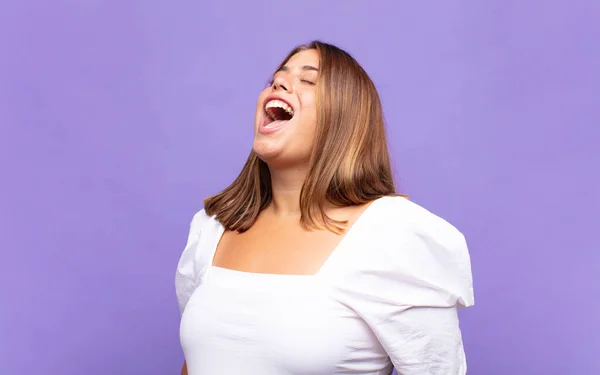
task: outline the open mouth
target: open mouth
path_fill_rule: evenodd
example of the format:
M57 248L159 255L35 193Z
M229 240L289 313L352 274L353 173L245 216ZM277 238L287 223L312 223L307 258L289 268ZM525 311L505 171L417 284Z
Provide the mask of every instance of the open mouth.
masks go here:
M265 105L265 112L267 116L267 125L273 122L280 121L287 121L293 118L294 112L290 105L285 102L277 99L273 99L268 101Z

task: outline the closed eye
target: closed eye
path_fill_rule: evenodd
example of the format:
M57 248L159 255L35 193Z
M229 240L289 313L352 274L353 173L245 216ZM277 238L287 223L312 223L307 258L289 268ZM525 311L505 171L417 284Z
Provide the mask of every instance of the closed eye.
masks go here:
M306 79L300 79L301 82L307 84L312 85L316 85L316 83L310 80ZM267 86L265 87L272 87L274 83L274 78L272 78L267 82Z

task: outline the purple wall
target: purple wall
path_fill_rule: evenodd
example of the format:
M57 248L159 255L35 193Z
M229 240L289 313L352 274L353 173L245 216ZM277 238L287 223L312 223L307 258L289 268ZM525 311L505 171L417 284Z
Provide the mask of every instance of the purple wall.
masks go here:
M292 46L318 37L350 50L371 75L382 94L398 181L412 199L453 222L468 236L472 254L477 306L460 313L471 375L600 374L600 155L600 26L598 1L474 1L470 2L368 1L322 2L313 0L284 5L280 2L166 1L2 1L0 7L0 375L40 374L59 375L176 374L183 362L178 340L179 315L173 287L175 266L186 239L189 221L206 195L217 192L238 173L251 145L254 102L269 73Z

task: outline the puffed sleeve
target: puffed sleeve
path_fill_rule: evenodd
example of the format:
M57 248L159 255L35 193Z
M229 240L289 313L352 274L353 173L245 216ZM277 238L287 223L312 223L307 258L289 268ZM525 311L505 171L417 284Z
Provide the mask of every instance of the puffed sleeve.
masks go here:
M466 373L466 362L457 312L458 308L470 306L474 304L470 260L464 236L448 222L407 201L402 203L398 214L390 211L395 206L390 204L382 214L384 223L372 231L379 234L368 251L364 251L356 269L338 289L345 301L370 327L389 356L399 375L453 375Z
M189 232L186 245L181 255L176 269L175 286L177 299L179 304L180 312L183 313L185 307L190 297L197 287L199 278L197 262L198 256L198 244L201 235L202 227L208 218L204 211L204 209L195 214L190 224Z

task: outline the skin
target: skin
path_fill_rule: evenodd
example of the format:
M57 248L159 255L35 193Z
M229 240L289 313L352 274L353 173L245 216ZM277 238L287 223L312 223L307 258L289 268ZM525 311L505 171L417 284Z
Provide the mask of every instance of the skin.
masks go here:
M306 50L294 55L286 64L285 68L274 75L273 84L262 91L258 98L255 119L253 149L269 167L272 181L273 200L270 205L262 211L254 225L247 231L241 234L233 231L225 231L219 242L213 262L214 266L246 272L278 274L312 275L316 274L344 236L325 230L307 231L299 224L300 214L299 199L301 189L309 167L309 161L316 129L316 82L318 78L319 58L316 50ZM277 95L291 105L294 111L294 117L279 131L269 134L261 134L259 128L267 119L264 109L266 99L272 95ZM350 207L336 207L332 205L326 208L327 214L334 219L347 220L350 227L369 204ZM188 375L185 363L181 375Z

